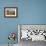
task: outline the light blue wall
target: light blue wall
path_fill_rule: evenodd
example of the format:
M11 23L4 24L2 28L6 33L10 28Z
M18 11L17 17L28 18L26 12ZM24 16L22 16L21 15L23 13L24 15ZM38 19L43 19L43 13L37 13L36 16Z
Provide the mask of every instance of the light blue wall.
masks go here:
M46 24L46 0L0 0L0 44L3 43L8 43L8 41L7 37L10 31L11 32L17 32L18 31L17 28L17 24ZM18 7L18 18L4 18L4 7ZM17 43L17 40L16 41Z

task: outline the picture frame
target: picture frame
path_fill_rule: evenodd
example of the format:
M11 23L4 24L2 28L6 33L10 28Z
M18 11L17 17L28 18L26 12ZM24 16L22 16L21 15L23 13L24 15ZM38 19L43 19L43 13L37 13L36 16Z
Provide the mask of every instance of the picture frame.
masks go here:
M9 18L16 18L18 15L18 8L16 7L4 7L4 17Z

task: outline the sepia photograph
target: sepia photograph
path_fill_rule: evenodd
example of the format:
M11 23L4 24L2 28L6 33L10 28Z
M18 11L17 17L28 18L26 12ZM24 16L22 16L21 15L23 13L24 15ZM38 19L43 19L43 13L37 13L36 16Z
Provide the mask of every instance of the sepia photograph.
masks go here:
M18 16L17 7L5 7L4 10L4 16L7 17L17 17Z

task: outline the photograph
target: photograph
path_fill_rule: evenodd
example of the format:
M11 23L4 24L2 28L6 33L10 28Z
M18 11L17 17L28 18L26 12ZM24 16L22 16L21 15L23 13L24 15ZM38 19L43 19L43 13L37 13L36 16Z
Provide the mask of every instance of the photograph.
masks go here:
M4 10L4 16L7 17L17 17L18 15L18 8L16 7L5 7Z

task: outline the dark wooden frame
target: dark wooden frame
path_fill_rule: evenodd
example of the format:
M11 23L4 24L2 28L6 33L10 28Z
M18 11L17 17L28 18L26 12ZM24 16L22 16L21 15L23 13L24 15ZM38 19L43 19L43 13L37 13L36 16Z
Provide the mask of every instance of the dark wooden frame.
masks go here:
M4 17L7 18L17 18L18 16L18 7L4 7ZM5 13L5 9L8 8L15 8L16 10L16 16L6 16Z

